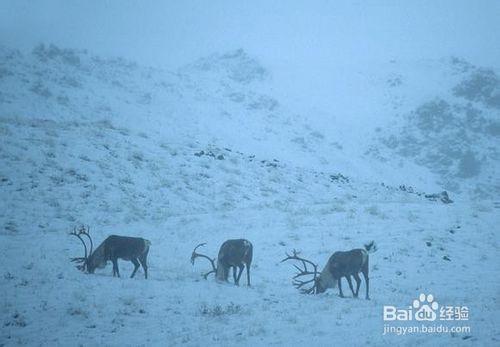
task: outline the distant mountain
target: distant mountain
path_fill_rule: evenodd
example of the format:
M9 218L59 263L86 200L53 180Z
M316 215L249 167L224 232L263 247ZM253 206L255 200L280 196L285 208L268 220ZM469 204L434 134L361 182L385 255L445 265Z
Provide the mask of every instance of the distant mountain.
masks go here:
M391 62L381 67L367 67L354 77L368 81L365 89L373 93L373 97L362 101L367 111L372 110L378 118L378 127L365 125L366 131L361 131L345 117L341 107L330 111L336 115L297 112L290 108L286 99L279 100L273 91L272 73L242 49L202 58L175 71L144 67L121 58L107 59L93 56L89 52L39 45L28 55L4 47L0 49L0 114L6 135L13 124L33 130L37 127L48 127L59 135L68 130L66 144L76 141L86 141L88 146L111 146L122 141L112 136L139 136L141 141L149 141L147 146L167 146L177 152L186 152L180 148L190 148L195 152L212 148L227 148L244 156L256 156L262 160L277 160L286 165L316 172L335 173L339 172L362 181L398 186L403 184L421 191L449 190L453 193L480 198L493 198L499 191L498 175L499 165L497 144L499 134L498 77L494 71L475 67L459 59L411 64L403 62ZM41 138L41 142L52 142L53 152L62 149L52 140ZM321 116L330 121L317 122ZM21 141L19 135L12 135L16 141ZM357 102L357 96L352 94L352 102Z
M0 131L2 135L0 179L2 191L10 199L2 202L1 215L5 225L14 230L29 230L37 226L43 229L69 225L90 216L94 223L102 225L143 221L161 221L176 215L229 211L265 205L286 209L296 204L321 204L340 197L364 194L358 190L367 183L378 198L399 195L418 200L423 198L403 191L389 189L369 180L350 181L347 174L318 163L321 159L320 147L325 141L322 132L306 127L299 117L289 116L279 102L265 92L262 83L270 74L242 50L222 55L214 55L186 66L177 73L142 67L122 59L105 60L82 52L41 45L35 48L30 56L3 48L1 52Z
M369 153L383 160L400 159L409 160L427 168L437 176L437 182L447 190L457 193L465 192L473 198L484 199L497 198L500 192L500 80L495 71L477 67L457 58L454 58L443 62L437 67L441 69L443 76L439 84L444 84L441 89L430 94L427 99L410 109L397 114L396 126L386 129L379 129L378 139L382 145L373 145ZM387 81L392 89L404 88L404 71L397 77ZM428 84L439 83L430 79Z

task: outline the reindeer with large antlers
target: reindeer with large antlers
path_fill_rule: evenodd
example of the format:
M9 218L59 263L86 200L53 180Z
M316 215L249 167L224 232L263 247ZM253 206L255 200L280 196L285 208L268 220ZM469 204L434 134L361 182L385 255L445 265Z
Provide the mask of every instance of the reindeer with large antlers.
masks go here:
M325 292L329 288L335 288L338 284L340 297L344 297L342 290L341 283L342 276L346 278L354 297L357 299L361 283L361 279L359 273L363 274L366 285L366 299L369 300L369 258L368 253L374 252L377 249L373 241L367 245L365 245L365 249L354 249L349 251L335 252L329 259L326 265L322 271L318 273L317 265L310 261L299 256L299 253L295 249L291 255L287 253L286 258L281 261L295 260L299 261L302 266L293 265L299 271L293 278L293 285L304 294L317 294ZM352 284L351 275L355 279L357 287L355 292ZM302 280L301 277L311 275L314 277L309 280ZM309 283L314 283L310 288L302 288ZM308 269L308 263L312 268Z
M248 240L242 239L226 240L220 247L217 260L217 266L215 263L216 260L206 255L196 252L198 248L205 245L206 243L198 244L193 251L191 257L191 262L194 266L195 259L199 257L209 260L212 270L202 275L206 279L211 273L215 273L215 276L218 281L228 281L229 273L232 266L233 270L233 277L235 285L239 285L239 281L244 268L246 267L247 277L247 285L250 286L250 270L253 254L253 246ZM239 269L239 273L237 274L237 268Z
M134 265L134 269L130 277L133 278L140 265L143 267L146 280L148 275L147 258L150 246L150 241L142 238L113 235L106 238L94 252L93 249L93 242L88 228L81 227L78 231L74 230L69 234L77 237L83 244L85 253L84 257L71 258L72 262L82 263L76 267L83 272L94 273L96 268L104 268L109 260L113 262L113 276L118 275L116 276L120 277L117 259L130 260ZM85 236L89 239L90 245L90 250L87 254L87 245L81 236Z

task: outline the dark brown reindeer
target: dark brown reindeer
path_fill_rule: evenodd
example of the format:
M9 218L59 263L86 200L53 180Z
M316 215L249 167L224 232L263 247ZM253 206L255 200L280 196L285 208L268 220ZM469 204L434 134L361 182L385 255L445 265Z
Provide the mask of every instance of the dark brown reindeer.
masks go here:
M233 276L235 285L239 285L239 281L244 268L246 265L247 279L247 285L250 286L250 270L253 254L253 246L248 240L242 239L232 239L224 242L220 247L217 260L217 265L215 263L216 260L204 254L197 253L197 249L201 246L203 246L207 243L198 244L193 251L191 257L191 261L193 265L196 258L201 257L209 260L212 266L212 270L202 275L206 280L209 274L214 273L217 280L228 282L229 273L231 266L233 269ZM237 267L239 271L237 275Z
M113 276L120 277L118 265L118 259L129 260L134 264L134 269L130 277L133 278L140 265L143 267L146 280L148 275L147 258L150 246L150 241L142 238L112 235L108 237L93 252L93 242L88 228L81 227L78 231L74 230L69 234L77 237L83 244L85 253L84 257L77 257L70 260L81 264L76 266L79 270L93 274L96 268L104 268L109 260L113 262ZM90 250L87 254L87 246L82 236L87 237L90 243Z
M320 272L317 271L317 265L310 261L299 256L299 252L294 249L292 255L286 253L287 257L281 261L296 260L300 262L302 266L293 265L299 271L293 278L293 285L303 293L308 294L317 294L325 292L329 288L335 288L338 284L340 297L344 297L341 286L341 281L342 277L346 278L354 297L358 297L361 280L359 273L363 274L366 285L366 299L369 300L369 253L373 252L377 249L373 241L365 246L365 249L354 249L349 251L335 252L329 259L324 269ZM299 278L313 274L313 279L303 281ZM354 277L357 286L355 292L352 283L351 276ZM313 283L312 287L304 288L308 283ZM307 268L309 264L312 268Z

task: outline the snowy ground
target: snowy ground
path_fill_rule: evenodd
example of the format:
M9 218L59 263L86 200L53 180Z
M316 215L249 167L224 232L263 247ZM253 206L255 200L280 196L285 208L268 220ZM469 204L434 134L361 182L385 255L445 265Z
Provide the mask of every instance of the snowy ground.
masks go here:
M463 194L450 194L454 202L446 205L399 187L412 184L417 192L437 193L441 187L436 172L405 157L386 162L362 155L374 141L360 133L334 132L334 126L307 125L307 116L297 115L265 91L266 70L241 51L205 58L174 73L139 67L121 60L105 61L72 51L40 47L29 57L2 48L0 115L0 249L5 259L1 277L0 345L84 345L95 343L106 345L300 345L369 344L434 345L457 344L499 345L500 333L496 320L499 314L498 241L499 205L489 194L475 200L466 194L469 181L461 181ZM292 267L279 261L294 247L322 267L334 251L360 247L369 240L375 240L379 248L370 258L371 300L338 297L337 289L314 297L299 294L291 284ZM97 243L111 233L145 237L151 241L149 280L145 281L141 272L131 280L132 263L120 262L122 278L112 278L110 266L94 275L84 275L71 266L68 258L82 254L79 244L66 233L81 223L89 224ZM382 307L387 304L405 308L421 293L432 293L440 303L470 307L470 334L414 334L403 336L383 335ZM200 261L193 267L188 260L196 243L207 242L204 251L214 256L224 239L244 237L254 242L251 288L219 284L199 276L208 266ZM487 149L491 159L476 180L485 185L497 182L498 162L493 149ZM335 124L342 128L345 118ZM354 148L358 138L361 149Z
M497 237L494 232L497 217L490 207L456 204L449 206L420 202L359 200L355 201L315 205L288 212L271 207L210 214L198 214L172 218L169 222L156 225L138 224L103 228L95 232L95 239L100 240L110 233L144 235L151 239L150 279L144 280L141 272L133 279L125 278L133 267L128 263L120 263L123 278L112 278L110 267L94 276L81 274L68 265L68 258L82 251L61 232L42 232L40 237L33 237L33 231L10 237L3 236L2 251L6 259L16 259L6 264L2 281L3 344L24 344L65 345L97 343L116 345L166 344L171 345L232 344L236 341L244 345L266 344L295 345L312 342L316 345L330 345L350 340L354 345L365 344L379 345L390 342L401 344L469 344L474 341L481 345L498 345L498 317ZM371 301L338 297L336 290L317 296L300 295L290 284L291 267L279 263L285 252L295 247L320 264L324 264L332 250L358 247L361 240L376 239L380 249L371 256ZM389 304L405 308L419 292L432 293L442 302L454 303L470 307L471 340L462 340L465 335L403 336L383 337L382 305ZM253 288L234 287L200 279L200 273L209 266L200 262L193 268L189 262L190 253L197 242L208 241L206 252L215 255L219 244L228 237L247 237L254 242L255 256L252 271ZM446 254L452 261L442 260Z

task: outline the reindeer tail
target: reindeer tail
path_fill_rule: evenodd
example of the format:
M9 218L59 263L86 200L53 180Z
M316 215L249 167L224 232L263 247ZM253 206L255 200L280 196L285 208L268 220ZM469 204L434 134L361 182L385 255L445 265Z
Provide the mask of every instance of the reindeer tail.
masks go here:
M151 244L151 241L147 240L148 239L143 239L144 241L144 247L145 251L149 251L149 248Z
M372 240L372 241L364 245L365 250L369 253L373 253L378 249L376 244L375 241Z

